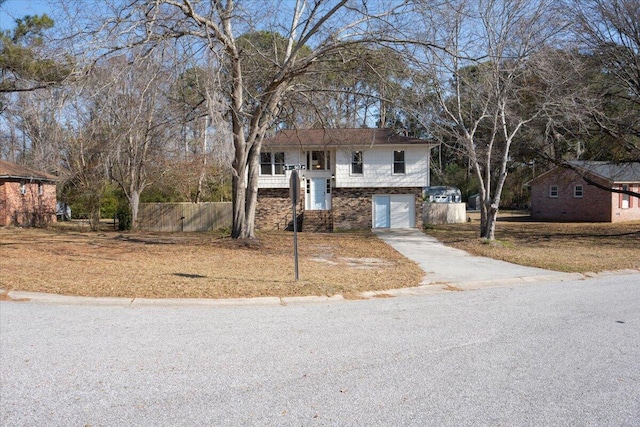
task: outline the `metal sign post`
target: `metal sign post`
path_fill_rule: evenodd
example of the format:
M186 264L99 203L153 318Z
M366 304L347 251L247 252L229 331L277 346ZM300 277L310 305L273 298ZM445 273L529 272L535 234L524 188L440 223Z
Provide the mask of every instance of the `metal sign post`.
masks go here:
M291 166L287 166L287 169L291 169L292 171L290 179L290 196L292 200L293 221L294 247L295 278L296 282L299 280L298 257L297 232L297 218L296 207L298 202L300 198L300 180L297 168Z

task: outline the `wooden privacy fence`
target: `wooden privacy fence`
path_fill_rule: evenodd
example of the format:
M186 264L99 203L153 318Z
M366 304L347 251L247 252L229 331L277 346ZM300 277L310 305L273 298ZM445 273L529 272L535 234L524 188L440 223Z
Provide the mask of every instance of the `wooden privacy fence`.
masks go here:
M153 231L172 232L181 231L188 232L209 231L232 226L232 202L226 202L187 203L141 203L139 206L138 219L139 229L146 231Z

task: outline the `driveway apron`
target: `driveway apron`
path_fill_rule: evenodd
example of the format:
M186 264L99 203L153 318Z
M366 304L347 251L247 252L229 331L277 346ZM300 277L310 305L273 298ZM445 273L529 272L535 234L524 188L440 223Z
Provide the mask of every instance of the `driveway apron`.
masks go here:
M555 280L573 280L584 277L578 274L565 273L531 267L527 267L485 257L474 256L464 251L446 246L433 237L427 235L416 229L373 229L374 233L382 240L403 255L417 263L426 272L421 285L446 284L467 289L508 285L525 282L535 282Z

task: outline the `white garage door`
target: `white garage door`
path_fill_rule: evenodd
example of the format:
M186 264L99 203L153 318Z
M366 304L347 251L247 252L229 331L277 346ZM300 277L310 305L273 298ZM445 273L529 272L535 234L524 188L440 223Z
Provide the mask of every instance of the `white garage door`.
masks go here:
M373 197L373 222L374 228L415 228L415 195L378 195Z

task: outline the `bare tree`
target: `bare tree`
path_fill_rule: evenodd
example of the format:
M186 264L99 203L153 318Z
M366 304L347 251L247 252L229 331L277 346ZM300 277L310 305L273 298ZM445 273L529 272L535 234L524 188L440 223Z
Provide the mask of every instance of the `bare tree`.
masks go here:
M477 2L465 1L451 2L429 9L424 28L435 30L429 37L444 49L428 49L421 57L417 67L431 75L436 97L442 116L437 125L445 140L450 141L466 155L480 185L481 211L481 237L491 240L495 238L495 225L503 188L507 177L511 148L515 144L525 125L540 114L541 108L527 109L522 107L528 89L524 83L530 71L526 63L536 51L542 48L558 27L554 27L548 1L502 0L482 0Z
M226 121L226 104L219 91L220 85L219 74L211 71L216 69L216 64L199 62L192 59L194 54L187 46L174 61L178 76L173 83L168 97L173 119L180 128L180 137L167 152L167 162L172 173L186 200L198 203L207 197L206 184L230 169L230 159L232 154L230 129Z
M108 147L108 164L110 177L118 184L129 202L132 220L132 228L136 229L138 208L141 194L154 178L155 174L161 173L160 167L162 163L159 158L166 143L171 137L171 122L165 113L167 102L165 95L170 83L170 75L162 61L162 52L158 50L152 54L142 57L132 55L128 57L122 56L111 58L106 62L93 70L101 85L93 96L100 100L95 105L93 113Z
M102 30L117 34L129 44L143 43L147 46L168 38L189 38L207 50L208 54L218 59L224 84L220 88L226 99L233 138L234 154L233 163L233 219L232 236L238 238L254 238L254 221L257 198L257 180L259 169L259 154L264 136L275 123L281 107L281 102L286 93L295 89L296 80L310 71L315 63L333 52L355 43L378 40L385 32L380 23L387 18L394 18L399 11L407 7L405 3L379 1L373 6L351 0L305 0L268 2L246 0L206 1L180 0L146 0L132 3L124 8L116 8L116 17L103 25ZM281 35L286 42L282 50L275 43L269 53L248 46L242 49L239 40L241 35L265 29ZM260 86L251 88L249 55L262 55L271 65L260 80Z
M616 98L621 108L607 111L601 109L593 112L593 116L602 130L617 139L629 158L640 159L640 0L588 0L584 1L570 0L565 5L566 10L573 19L573 28L579 45L598 62L608 77L614 80L614 84L607 85L606 93L597 94Z

